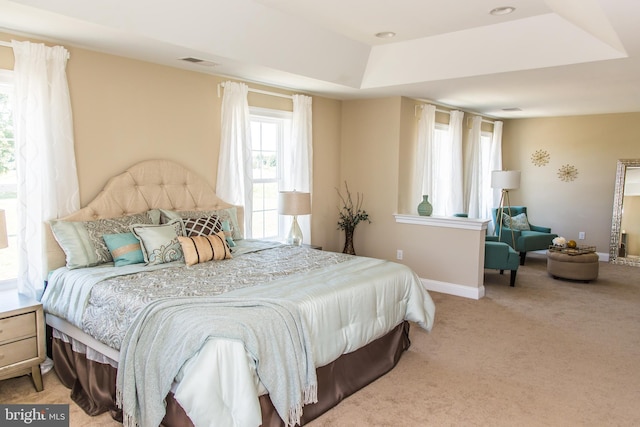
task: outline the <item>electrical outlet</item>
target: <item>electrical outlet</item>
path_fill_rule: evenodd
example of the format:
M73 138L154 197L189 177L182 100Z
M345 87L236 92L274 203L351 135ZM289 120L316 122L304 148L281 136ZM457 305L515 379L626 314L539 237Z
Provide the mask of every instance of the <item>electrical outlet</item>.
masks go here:
M579 232L579 234L578 239L580 240L584 240L585 238L585 232Z
M402 260L403 258L403 250L399 249L397 251L397 260Z

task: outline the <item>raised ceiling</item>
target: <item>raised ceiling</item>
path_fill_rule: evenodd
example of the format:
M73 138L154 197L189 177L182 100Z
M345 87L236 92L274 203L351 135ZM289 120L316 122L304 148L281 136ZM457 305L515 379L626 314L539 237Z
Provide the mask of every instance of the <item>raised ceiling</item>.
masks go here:
M415 0L183 0L179 2L162 0L0 0L0 29L103 52L340 99L401 95L426 100L502 118L640 112L640 0ZM501 6L513 6L516 11L507 15L491 15L488 11ZM179 60L187 56L210 61L199 65ZM375 32L395 31L396 38L376 38Z

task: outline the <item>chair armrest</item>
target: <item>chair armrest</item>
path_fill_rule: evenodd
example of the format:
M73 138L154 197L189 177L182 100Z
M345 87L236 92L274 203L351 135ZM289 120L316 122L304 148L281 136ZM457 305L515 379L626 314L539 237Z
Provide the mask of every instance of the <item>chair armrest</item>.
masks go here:
M539 226L534 226L536 225L529 224L531 230L533 231L545 233L551 233L551 228Z
M498 242L498 236L494 235L486 235L485 237L485 241L488 242Z

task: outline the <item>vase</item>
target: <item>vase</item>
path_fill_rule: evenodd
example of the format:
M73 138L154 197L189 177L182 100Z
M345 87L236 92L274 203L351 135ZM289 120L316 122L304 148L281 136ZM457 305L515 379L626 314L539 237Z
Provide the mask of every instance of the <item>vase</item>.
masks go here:
M428 200L428 195L423 195L423 200L419 204L417 208L418 214L421 216L429 216L432 214L433 208L429 201Z
M355 255L355 252L353 244L353 236L355 229L355 228L351 229L345 229L345 242L343 250L343 253L348 254Z

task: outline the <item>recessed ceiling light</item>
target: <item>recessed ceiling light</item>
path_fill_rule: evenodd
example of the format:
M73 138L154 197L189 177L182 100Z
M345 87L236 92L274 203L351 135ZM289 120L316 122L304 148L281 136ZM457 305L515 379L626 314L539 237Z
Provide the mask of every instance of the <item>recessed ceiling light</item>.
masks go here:
M376 37L381 38L392 38L396 36L396 32L386 31L384 32L380 32L375 34Z
M505 15L509 14L515 11L515 7L507 6L503 6L505 7L499 7L492 9L489 13L494 16Z

